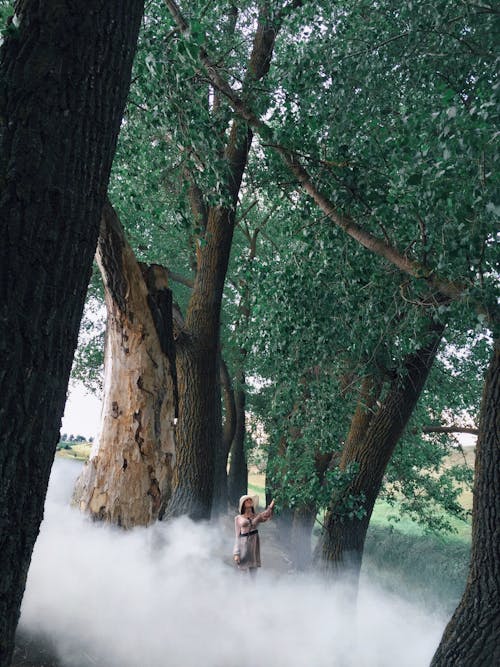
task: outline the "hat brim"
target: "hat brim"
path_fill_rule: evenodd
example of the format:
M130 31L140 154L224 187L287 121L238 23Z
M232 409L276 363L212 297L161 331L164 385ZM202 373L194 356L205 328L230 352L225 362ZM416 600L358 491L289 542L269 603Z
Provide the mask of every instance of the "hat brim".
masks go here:
M239 513L241 514L244 502L249 499L251 499L253 503L254 510L256 510L258 506L259 502L259 496L257 495L249 495L249 494L241 497L239 501Z

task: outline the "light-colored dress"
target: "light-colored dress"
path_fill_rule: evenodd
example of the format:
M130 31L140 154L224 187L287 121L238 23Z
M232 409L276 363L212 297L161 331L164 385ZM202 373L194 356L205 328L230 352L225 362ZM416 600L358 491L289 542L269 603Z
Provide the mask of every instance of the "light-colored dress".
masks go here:
M260 543L258 529L254 527L253 520L249 519L242 525L236 527L239 531L236 536L234 554L240 556L240 561L238 565L240 569L245 569L261 567L260 552Z
M259 523L264 522L271 518L272 514L272 508L269 508L258 514L248 517L241 515L235 516L235 543L233 551L233 555L238 555L239 559L238 568L242 570L250 570L261 566L259 533L257 527Z

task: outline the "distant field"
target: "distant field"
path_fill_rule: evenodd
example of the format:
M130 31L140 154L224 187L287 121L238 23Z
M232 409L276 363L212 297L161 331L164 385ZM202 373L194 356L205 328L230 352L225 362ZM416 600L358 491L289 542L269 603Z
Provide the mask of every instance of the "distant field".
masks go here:
M87 461L90 455L93 444L85 442L81 443L73 443L69 442L63 444L68 446L68 448L61 448L57 450L56 455L62 458L83 461Z
M458 450L454 452L448 457L446 465L459 465L466 462L469 467L473 469L475 461L475 447L473 446L462 447L462 451ZM470 510L472 507L473 496L472 491L464 487L464 489L461 498L461 502L464 508Z

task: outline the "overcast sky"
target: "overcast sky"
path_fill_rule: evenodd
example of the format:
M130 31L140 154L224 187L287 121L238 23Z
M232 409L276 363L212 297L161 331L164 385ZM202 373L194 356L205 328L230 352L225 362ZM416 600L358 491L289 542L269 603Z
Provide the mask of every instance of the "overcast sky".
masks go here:
M61 433L76 435L81 435L87 437L96 437L99 429L101 406L101 400L94 395L88 393L81 383L72 381L68 389L68 396L64 415L62 420Z

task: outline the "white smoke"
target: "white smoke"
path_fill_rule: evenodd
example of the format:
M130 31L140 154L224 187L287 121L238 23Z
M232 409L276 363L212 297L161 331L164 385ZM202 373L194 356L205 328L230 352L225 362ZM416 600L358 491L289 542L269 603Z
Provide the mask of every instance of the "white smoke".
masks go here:
M348 592L333 588L316 578L266 570L266 524L261 529L263 566L255 581L231 568L232 536L225 525L217 523L194 524L187 519L126 532L89 521L67 505L79 465L57 459L52 473L44 520L34 553L22 609L21 630L49 637L65 667L200 667L411 667L428 665L444 628L445 620L363 583L359 594L356 618L352 616L353 603Z

